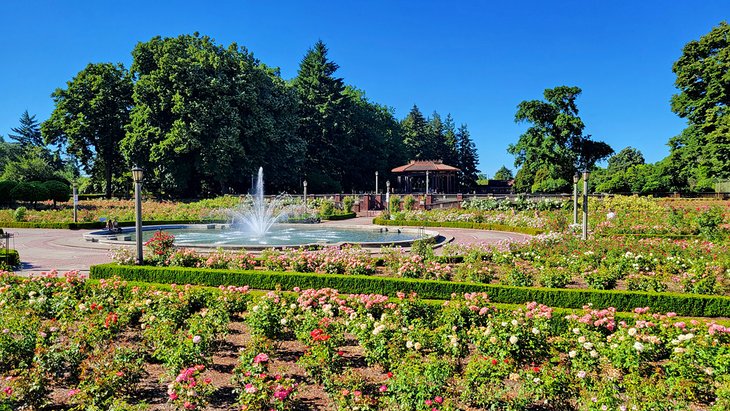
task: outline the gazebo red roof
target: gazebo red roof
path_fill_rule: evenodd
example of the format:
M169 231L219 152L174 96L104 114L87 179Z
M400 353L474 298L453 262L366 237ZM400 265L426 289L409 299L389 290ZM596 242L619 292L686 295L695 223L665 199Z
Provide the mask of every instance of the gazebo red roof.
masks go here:
M408 164L394 168L391 171L394 173L417 172L434 171L452 172L456 171L460 171L460 169L449 165L443 164L442 160L411 160Z

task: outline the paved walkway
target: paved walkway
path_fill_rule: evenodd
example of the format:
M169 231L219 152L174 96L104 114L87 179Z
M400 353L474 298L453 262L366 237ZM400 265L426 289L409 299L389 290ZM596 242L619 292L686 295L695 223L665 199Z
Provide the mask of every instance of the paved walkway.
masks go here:
M28 229L19 229L9 229L5 231L15 235L10 241L10 248L16 249L20 254L22 265L18 272L26 275L31 274L37 274L55 269L62 273L71 270L78 270L83 273L88 273L90 265L110 262L109 245L84 241L83 235L93 230ZM520 241L530 237L522 234L480 230L441 228L429 228L440 233L446 237L454 237L454 242L463 244L484 243L494 243L502 241ZM359 217L354 219L326 222L327 225L372 225L372 217Z

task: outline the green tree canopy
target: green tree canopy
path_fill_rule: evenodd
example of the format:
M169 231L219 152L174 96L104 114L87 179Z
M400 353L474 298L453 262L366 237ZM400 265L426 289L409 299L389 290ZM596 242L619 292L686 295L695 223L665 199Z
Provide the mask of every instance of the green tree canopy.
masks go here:
M86 172L104 182L106 197L112 198L112 179L127 171L126 163L120 152L120 142L125 136L125 127L129 122L129 115L132 105L132 80L127 70L121 64L102 63L88 65L69 81L65 89L56 89L52 95L56 107L51 116L42 126L45 141L50 144L66 144L68 152L80 160Z
M578 115L578 109L575 101L582 89L576 87L560 86L553 89L545 89L544 94L545 101L535 100L520 102L515 118L515 122L532 124L527 131L520 136L517 143L509 145L508 152L515 156L515 166L520 167L516 177L515 185L516 191L543 191L554 192L567 190L576 171L592 168L598 162L614 152L606 143L592 140L590 135L583 135L584 124Z
M643 154L638 149L631 147L626 147L619 152L608 158L608 170L612 172L624 171L632 166L645 164L645 160Z
M692 188L698 190L711 189L717 179L730 179L730 27L726 22L722 22L697 41L692 41L684 46L682 56L673 64L673 71L677 77L675 83L680 92L672 97L671 104L672 111L688 121L688 126L681 134L670 140L670 160L679 175Z
M429 125L426 119L423 115L418 107L414 105L407 116L401 122L401 127L404 147L405 145L409 159L415 159L428 160L435 159L433 150L429 143L431 139Z
M512 170L503 165L500 169L498 169L494 176L495 181L496 180L510 180L514 178Z

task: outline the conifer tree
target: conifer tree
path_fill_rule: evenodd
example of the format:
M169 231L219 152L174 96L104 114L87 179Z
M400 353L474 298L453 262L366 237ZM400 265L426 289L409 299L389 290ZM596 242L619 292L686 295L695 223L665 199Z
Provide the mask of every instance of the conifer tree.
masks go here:
M26 109L20 117L20 126L11 129L14 134L9 134L8 137L20 143L23 148L30 146L37 146L41 147L45 146L42 137L39 123L36 119L35 115L30 116Z
M473 189L476 185L479 171L477 167L478 161L478 154L474 143L471 138L468 130L466 124L462 124L459 128L456 134L458 141L458 147L459 161L458 168L460 168L460 185L463 190L468 191Z

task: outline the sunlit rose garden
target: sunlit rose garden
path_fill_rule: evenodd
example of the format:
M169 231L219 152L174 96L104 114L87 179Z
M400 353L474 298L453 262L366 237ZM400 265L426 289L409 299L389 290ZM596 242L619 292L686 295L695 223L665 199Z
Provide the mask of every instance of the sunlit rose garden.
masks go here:
M435 250L420 242L409 251L384 247L377 254L355 247L252 252L218 250L207 254L174 246L174 235L159 231L146 245L146 266L133 267L134 257L128 249L111 250L115 262L99 269L122 276L83 278L73 271L26 279L3 271L0 279L0 409L142 410L146 409L279 410L730 410L730 325L727 318L677 315L703 309L730 313L730 257L727 238L728 202L700 200L659 200L622 197L591 202L591 236L584 242L573 222L570 202L543 205L465 204L463 211L393 211L391 221L494 222L546 231L522 243L447 245ZM127 274L149 274L159 281L165 275L196 279L225 274L259 276L305 273L316 282L334 278L356 289L367 279L395 279L445 287L451 284L483 285L493 290L585 290L610 300L614 292L628 305L635 299L668 296L678 305L672 310L640 305L618 310L611 306L549 307L542 301L493 302L488 292L454 293L439 299L423 299L405 287L387 294L339 292L330 288L280 288L274 280L268 289L253 289L245 284L210 286L137 282L121 279Z

